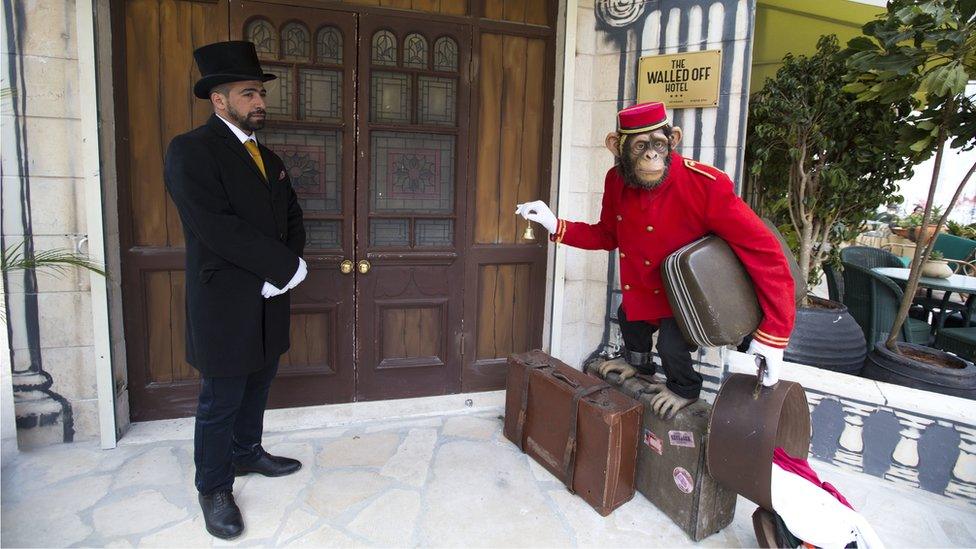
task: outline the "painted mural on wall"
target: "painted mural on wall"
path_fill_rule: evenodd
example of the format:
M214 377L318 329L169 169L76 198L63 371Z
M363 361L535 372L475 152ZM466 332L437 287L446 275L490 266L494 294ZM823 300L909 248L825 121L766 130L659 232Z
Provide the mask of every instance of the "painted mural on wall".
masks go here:
M65 398L51 389L53 382L51 375L44 370L41 352L37 276L33 270L3 272L5 319L11 350L12 375L18 436L29 430L33 440L72 442L75 434L71 404ZM14 123L4 124L2 142L4 190L0 195L0 208L5 219L0 244L5 249L22 242L25 256L32 257L34 250L31 198L30 150L28 146L26 120L22 117L26 111L26 94L16 92L27 88L23 63L24 39L28 32L23 0L7 1L4 16L7 51L11 52L3 79L3 113L12 115Z

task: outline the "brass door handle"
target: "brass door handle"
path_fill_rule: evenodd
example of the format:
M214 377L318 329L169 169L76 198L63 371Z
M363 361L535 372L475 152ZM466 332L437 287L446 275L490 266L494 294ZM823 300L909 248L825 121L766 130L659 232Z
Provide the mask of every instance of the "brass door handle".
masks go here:
M352 273L353 269L353 260L346 259L340 263L339 267L340 273L347 275Z
M361 274L366 274L371 270L371 265L369 261L365 260L360 260L357 265L358 271Z

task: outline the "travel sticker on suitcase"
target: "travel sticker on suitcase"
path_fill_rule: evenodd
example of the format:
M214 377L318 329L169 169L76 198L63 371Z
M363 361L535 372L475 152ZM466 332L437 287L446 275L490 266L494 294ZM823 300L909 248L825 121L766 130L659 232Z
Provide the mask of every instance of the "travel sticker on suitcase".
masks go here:
M673 469L674 481L679 490L687 494L694 492L694 480L690 473L685 468L677 467Z
M670 430L669 435L670 445L675 446L693 448L695 447L694 436L692 432L688 431Z
M659 455L663 455L663 441L652 432L648 429L644 429L643 436L644 444L648 446Z

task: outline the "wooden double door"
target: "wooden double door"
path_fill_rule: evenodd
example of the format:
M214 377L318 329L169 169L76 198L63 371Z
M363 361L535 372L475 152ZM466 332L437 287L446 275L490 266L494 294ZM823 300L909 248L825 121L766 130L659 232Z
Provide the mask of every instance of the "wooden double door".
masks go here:
M460 385L463 265L458 243L463 243L467 140L467 114L470 89L466 70L470 54L470 33L460 25L249 1L241 7L231 3L231 36L255 42L265 70L279 77L268 84L268 126L258 134L265 144L282 157L302 205L307 235L306 258L310 269L308 279L293 292L292 348L283 358L272 401L346 401L457 393Z
M202 124L211 111L208 102L193 99L189 91L198 74L188 63L193 47L220 40L245 38L256 45L264 70L278 76L266 85L268 122L257 138L282 157L304 213L308 278L292 292L291 349L282 357L269 404L276 407L436 395L502 387L507 354L541 345L545 270L545 240L525 241L512 213L515 202L539 197L548 188L543 127L552 114L545 106L544 56L552 41L478 33L479 17L430 17L420 13L315 5L306 1L193 2L182 0L126 0L123 20L125 63L126 100L116 111L127 123L120 134L120 209L128 383L133 420L192 415L198 388L196 372L184 361L183 239L178 217L161 184L161 155L172 136ZM481 49L485 65L481 82L471 59Z

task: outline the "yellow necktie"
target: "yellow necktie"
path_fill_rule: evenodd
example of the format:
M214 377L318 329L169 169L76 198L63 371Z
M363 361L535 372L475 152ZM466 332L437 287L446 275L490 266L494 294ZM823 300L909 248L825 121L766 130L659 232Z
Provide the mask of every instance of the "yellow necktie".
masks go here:
M259 151L258 147L255 141L249 139L243 143L262 174L267 181L267 176L265 170L262 158Z

